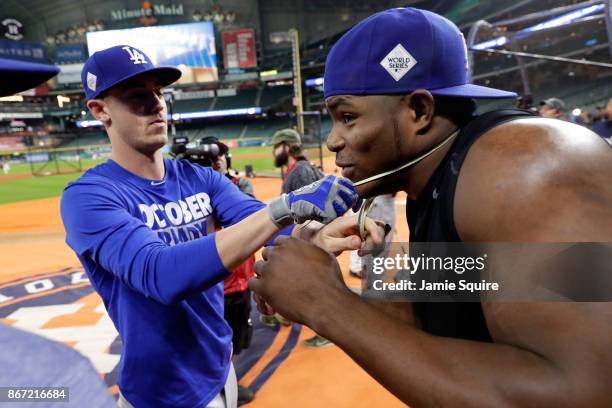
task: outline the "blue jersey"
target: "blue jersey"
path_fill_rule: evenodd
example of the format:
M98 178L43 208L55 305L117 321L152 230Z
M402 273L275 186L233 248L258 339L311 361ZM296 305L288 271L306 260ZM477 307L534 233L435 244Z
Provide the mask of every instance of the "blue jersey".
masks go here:
M61 203L61 212L67 235L66 242L77 254L122 338L123 345L118 382L122 395L136 407L184 407L205 406L223 388L228 374L231 354L231 330L223 317L223 280L229 273L223 266L217 251L213 233L216 222L223 226L234 224L264 207L262 203L244 194L221 173L183 161L165 159L165 179L156 181L142 178L127 171L111 160L90 170L64 190Z

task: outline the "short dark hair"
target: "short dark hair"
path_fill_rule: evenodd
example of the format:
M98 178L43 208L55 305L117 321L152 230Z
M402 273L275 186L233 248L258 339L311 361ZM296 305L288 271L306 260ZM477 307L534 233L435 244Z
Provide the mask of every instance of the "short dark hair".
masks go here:
M472 118L476 110L477 106L474 100L470 98L460 97L452 97L448 96L434 95L435 107L435 114L446 117L458 126L461 127L467 124Z

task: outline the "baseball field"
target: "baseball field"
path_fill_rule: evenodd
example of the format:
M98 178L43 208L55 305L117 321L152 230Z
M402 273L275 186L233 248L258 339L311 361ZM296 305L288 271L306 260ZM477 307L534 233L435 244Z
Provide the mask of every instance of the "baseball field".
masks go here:
M119 358L120 340L98 297L90 286L76 257L64 242L65 236L59 213L60 194L67 183L79 177L81 173L71 173L38 177L32 177L28 166L13 166L8 176L0 176L0 255L2 268L0 272L0 321L64 343L87 356L108 385L110 392L117 393L116 374ZM269 328L259 324L258 315L255 310L252 316L255 328L254 339L251 348L240 354L235 366L241 383L257 391L252 407L311 406L360 407L381 406L404 406L370 377L338 348L312 349L302 346L301 341L313 335L310 329L296 324L286 327ZM234 168L243 169L245 164L252 164L258 177L252 178L256 196L264 202L279 194L281 183L280 177L261 177L262 173L274 173L269 147L232 149ZM405 216L405 195L397 197L396 206L398 218L395 240L407 240ZM360 287L360 281L348 275L348 253L339 257L346 283L352 287ZM327 153L324 162L325 173L335 173L334 157ZM92 167L100 161L83 161L83 167ZM311 159L317 157L318 153L309 152Z

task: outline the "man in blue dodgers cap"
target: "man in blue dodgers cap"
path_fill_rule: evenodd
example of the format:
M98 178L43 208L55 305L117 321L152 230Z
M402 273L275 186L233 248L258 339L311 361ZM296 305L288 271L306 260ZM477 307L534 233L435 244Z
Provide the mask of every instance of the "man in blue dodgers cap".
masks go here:
M128 45L119 45L92 54L84 65L81 76L91 114L104 125L111 143L111 159L87 172L63 191L61 213L66 231L66 241L78 256L121 336L123 346L119 371L120 407L171 407L236 406L236 380L230 360L232 351L231 331L223 316L223 279L241 263L282 229L311 219L327 224L356 204L358 197L350 181L331 176L273 200L267 206L243 193L220 172L181 160L163 159L162 148L167 142L167 112L161 89L180 78L181 72L173 67L156 67L144 52ZM356 222L349 218L330 224L311 238L325 249L360 247L361 241L347 225ZM284 232L303 237L308 232L300 227ZM215 232L216 224L226 228Z
M324 84L326 102L334 122L327 143L344 175L355 182L360 196L369 197L401 190L408 194L407 213L411 242L557 242L612 241L612 152L604 141L588 130L569 123L537 117L527 112L505 109L474 116L474 98L514 98L514 93L469 84L465 43L456 25L436 14L412 8L397 8L373 15L354 26L332 48L326 62ZM612 406L608 377L612 374L612 339L612 303L477 302L467 303L399 302L378 307L363 300L345 287L332 256L306 243L288 238L263 251L264 260L254 266L259 278L251 281L252 289L283 316L307 325L339 346L378 381L409 406ZM521 272L530 280L537 274L530 269ZM573 277L584 271L572 269Z

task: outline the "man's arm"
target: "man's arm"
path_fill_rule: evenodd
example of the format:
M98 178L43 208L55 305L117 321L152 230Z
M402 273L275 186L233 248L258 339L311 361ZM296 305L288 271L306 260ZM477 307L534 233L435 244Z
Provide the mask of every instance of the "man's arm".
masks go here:
M295 239L280 239L279 246L265 248L263 262L256 263L255 271L261 278L250 280L250 287L277 311L290 320L305 324L340 347L379 382L404 402L412 406L461 406L472 407L495 406L538 406L543 407L610 406L612 397L608 391L608 379L612 373L612 364L609 348L612 337L612 306L608 303L594 304L556 303L542 304L526 303L522 304L500 303L486 306L487 323L493 330L495 343L478 342L430 335L368 304L347 289L342 280L339 268L332 256L311 244ZM293 283L289 288L283 283L289 280Z
M331 256L308 244L294 240L283 240L277 248L265 249L263 262L256 264L256 270L262 278L251 281L251 287L287 318L307 325L337 344L384 386L405 402L414 406L555 406L612 406L608 380L612 374L612 354L608 351L612 338L612 303L483 303L483 309L494 343L487 343L432 336L376 309L348 291L341 281L338 265ZM490 138L475 145L462 169L455 201L455 219L460 236L467 240L482 241L554 242L573 241L612 241L612 190L608 181L612 176L612 153L597 140L572 127L569 134L558 134L557 124L547 121L543 134L527 124L501 136L506 144L500 145ZM281 285L288 280L292 281L292 286Z
M280 228L269 208L261 209L238 223L218 232L198 239L169 246L141 220L131 215L111 188L98 184L80 183L69 186L62 195L61 214L67 233L67 242L78 255L89 258L106 270L116 275L126 284L135 290L164 304L175 303L222 280L226 275L260 247ZM302 220L313 218L328 222L340 215L355 203L357 195L347 182L332 177L308 188L305 196L293 194L277 199L282 201L275 211L276 216L281 215L283 222L291 223L293 218ZM230 219L239 219L250 208L239 203L231 211L224 202L224 215ZM235 193L243 196L234 185L228 194ZM222 198L224 193L219 193L217 198Z

